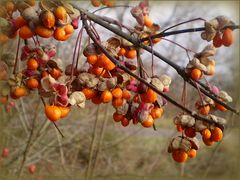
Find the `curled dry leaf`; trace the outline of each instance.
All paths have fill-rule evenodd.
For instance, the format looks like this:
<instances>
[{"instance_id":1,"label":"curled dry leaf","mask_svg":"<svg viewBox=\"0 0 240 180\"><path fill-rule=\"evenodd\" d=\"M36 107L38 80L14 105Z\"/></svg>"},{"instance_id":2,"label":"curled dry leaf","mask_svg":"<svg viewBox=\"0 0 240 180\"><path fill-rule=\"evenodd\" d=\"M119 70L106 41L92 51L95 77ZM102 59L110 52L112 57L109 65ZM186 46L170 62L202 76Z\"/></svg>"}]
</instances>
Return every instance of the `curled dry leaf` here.
<instances>
[{"instance_id":1,"label":"curled dry leaf","mask_svg":"<svg viewBox=\"0 0 240 180\"><path fill-rule=\"evenodd\" d=\"M101 52L98 48L94 43L89 44L87 47L86 46L83 52L84 56L95 55L96 54L100 54Z\"/></svg>"},{"instance_id":2,"label":"curled dry leaf","mask_svg":"<svg viewBox=\"0 0 240 180\"><path fill-rule=\"evenodd\" d=\"M97 87L98 91L103 91L107 89L109 88L107 88L107 84L106 80L102 79L101 78L98 82Z\"/></svg>"},{"instance_id":3,"label":"curled dry leaf","mask_svg":"<svg viewBox=\"0 0 240 180\"><path fill-rule=\"evenodd\" d=\"M25 9L24 10L21 14L26 21L29 22L33 22L34 24L38 24L39 20L39 16L37 12L36 13L36 9L32 7L29 7Z\"/></svg>"},{"instance_id":4,"label":"curled dry leaf","mask_svg":"<svg viewBox=\"0 0 240 180\"><path fill-rule=\"evenodd\" d=\"M195 128L195 131L200 132L205 129L209 127L209 124L205 122L198 120L196 120L194 128Z\"/></svg>"},{"instance_id":5,"label":"curled dry leaf","mask_svg":"<svg viewBox=\"0 0 240 180\"><path fill-rule=\"evenodd\" d=\"M169 87L169 86L171 83L171 78L167 75L164 74L159 77L159 78L161 82L162 82L165 87Z\"/></svg>"},{"instance_id":6,"label":"curled dry leaf","mask_svg":"<svg viewBox=\"0 0 240 180\"><path fill-rule=\"evenodd\" d=\"M226 119L213 115L209 115L210 119L214 120L212 121L218 124L223 126L224 125L226 124Z\"/></svg>"},{"instance_id":7,"label":"curled dry leaf","mask_svg":"<svg viewBox=\"0 0 240 180\"><path fill-rule=\"evenodd\" d=\"M126 114L127 114L129 106L128 102L127 104L125 99L122 106L116 108L116 112L119 114L125 115Z\"/></svg>"},{"instance_id":8,"label":"curled dry leaf","mask_svg":"<svg viewBox=\"0 0 240 180\"><path fill-rule=\"evenodd\" d=\"M190 141L188 139L181 137L175 137L170 143L168 148L168 152L173 152L171 151L180 149L186 152L187 152L191 149L192 145Z\"/></svg>"},{"instance_id":9,"label":"curled dry leaf","mask_svg":"<svg viewBox=\"0 0 240 180\"><path fill-rule=\"evenodd\" d=\"M185 127L190 127L194 126L195 122L195 118L191 117L193 116L183 114L183 115L176 116L173 121L174 121L175 124L180 124Z\"/></svg>"},{"instance_id":10,"label":"curled dry leaf","mask_svg":"<svg viewBox=\"0 0 240 180\"><path fill-rule=\"evenodd\" d=\"M232 102L232 97L228 95L228 93L224 91L220 91L219 94L218 94L221 99L226 102Z\"/></svg>"},{"instance_id":11,"label":"curled dry leaf","mask_svg":"<svg viewBox=\"0 0 240 180\"><path fill-rule=\"evenodd\" d=\"M46 92L54 90L53 89L52 84L56 84L58 82L50 75L47 76L42 78L41 81L41 86Z\"/></svg>"},{"instance_id":12,"label":"curled dry leaf","mask_svg":"<svg viewBox=\"0 0 240 180\"><path fill-rule=\"evenodd\" d=\"M139 6L137 6L133 8L132 7L131 12L132 16L135 18L139 25L143 26L144 24L144 16L142 10Z\"/></svg>"},{"instance_id":13,"label":"curled dry leaf","mask_svg":"<svg viewBox=\"0 0 240 180\"><path fill-rule=\"evenodd\" d=\"M85 73L80 73L78 77L79 81L81 85L86 86L90 88L92 88L96 87L99 81L98 77L97 79L95 75L89 73L83 72Z\"/></svg>"},{"instance_id":14,"label":"curled dry leaf","mask_svg":"<svg viewBox=\"0 0 240 180\"><path fill-rule=\"evenodd\" d=\"M106 80L106 84L108 89L113 89L117 84L117 77L114 77L110 78Z\"/></svg>"},{"instance_id":15,"label":"curled dry leaf","mask_svg":"<svg viewBox=\"0 0 240 180\"><path fill-rule=\"evenodd\" d=\"M200 54L201 57L205 57L214 56L216 53L216 48L211 44L209 45L208 45L197 55L199 56Z\"/></svg>"},{"instance_id":16,"label":"curled dry leaf","mask_svg":"<svg viewBox=\"0 0 240 180\"><path fill-rule=\"evenodd\" d=\"M191 149L193 149L198 150L200 147L199 141L195 136L194 138L184 137L191 142Z\"/></svg>"},{"instance_id":17,"label":"curled dry leaf","mask_svg":"<svg viewBox=\"0 0 240 180\"><path fill-rule=\"evenodd\" d=\"M68 102L69 100L69 104L74 105L76 105L81 108L84 108L85 106L86 97L85 97L84 93L83 93L80 91L77 91L73 92L70 96Z\"/></svg>"},{"instance_id":18,"label":"curled dry leaf","mask_svg":"<svg viewBox=\"0 0 240 180\"><path fill-rule=\"evenodd\" d=\"M151 84L155 86L159 91L163 91L164 87L164 84L163 83L159 78L155 77L151 79Z\"/></svg>"},{"instance_id":19,"label":"curled dry leaf","mask_svg":"<svg viewBox=\"0 0 240 180\"><path fill-rule=\"evenodd\" d=\"M191 69L196 68L204 72L207 71L207 67L203 64L202 64L198 58L195 57L191 60L193 61L191 61L187 64L186 71L188 73L192 72L191 71Z\"/></svg>"}]
</instances>

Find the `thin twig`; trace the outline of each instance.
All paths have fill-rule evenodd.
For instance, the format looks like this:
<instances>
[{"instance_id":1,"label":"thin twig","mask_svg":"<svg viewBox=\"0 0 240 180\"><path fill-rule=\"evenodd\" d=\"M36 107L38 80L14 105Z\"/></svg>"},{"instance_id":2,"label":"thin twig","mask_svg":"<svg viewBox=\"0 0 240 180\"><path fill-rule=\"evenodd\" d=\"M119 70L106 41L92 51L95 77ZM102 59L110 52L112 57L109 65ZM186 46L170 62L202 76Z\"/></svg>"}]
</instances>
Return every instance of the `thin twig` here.
<instances>
[{"instance_id":1,"label":"thin twig","mask_svg":"<svg viewBox=\"0 0 240 180\"><path fill-rule=\"evenodd\" d=\"M18 57L20 45L21 38L19 36L18 40L17 49L15 60L13 71L13 74L16 74L17 66L18 61Z\"/></svg>"},{"instance_id":2,"label":"thin twig","mask_svg":"<svg viewBox=\"0 0 240 180\"><path fill-rule=\"evenodd\" d=\"M38 109L40 105L40 102L38 102L37 107L34 109L36 109L35 114L33 118L31 130L28 140L26 147L23 154L23 159L20 167L19 176L18 175L19 179L22 177L23 171L24 166L27 159L27 156L30 150L31 146L31 142L33 138L35 130L35 124L39 113Z\"/></svg>"},{"instance_id":3,"label":"thin twig","mask_svg":"<svg viewBox=\"0 0 240 180\"><path fill-rule=\"evenodd\" d=\"M90 177L91 169L90 169L92 165L92 161L94 150L95 143L97 135L96 136L97 123L100 118L100 107L99 104L97 108L96 119L94 123L94 126L93 131L91 144L89 153L88 158L88 163L86 172L85 176L85 180L88 180Z\"/></svg>"}]
</instances>

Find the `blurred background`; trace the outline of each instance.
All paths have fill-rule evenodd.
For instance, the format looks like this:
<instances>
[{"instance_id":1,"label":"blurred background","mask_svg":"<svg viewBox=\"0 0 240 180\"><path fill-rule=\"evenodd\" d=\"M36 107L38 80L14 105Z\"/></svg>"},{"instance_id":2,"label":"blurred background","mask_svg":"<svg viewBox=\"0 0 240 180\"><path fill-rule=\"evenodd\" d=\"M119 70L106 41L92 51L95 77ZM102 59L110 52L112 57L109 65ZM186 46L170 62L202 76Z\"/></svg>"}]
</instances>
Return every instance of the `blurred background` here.
<instances>
[{"instance_id":1,"label":"blurred background","mask_svg":"<svg viewBox=\"0 0 240 180\"><path fill-rule=\"evenodd\" d=\"M223 141L208 147L201 142L196 159L191 159L186 163L181 165L174 162L167 150L170 140L178 134L173 123L173 119L180 111L169 103L164 109L164 117L155 121L157 130L143 128L141 125L131 125L125 128L113 121L112 116L114 110L110 104L95 105L90 102L86 104L85 109L72 108L70 115L56 124L66 137L62 138L51 122L46 119L43 110L43 106L37 97L37 92L33 92L29 96L16 101L16 106L7 113L4 106L0 104L0 149L9 148L9 158L0 158L0 179L16 179L24 156L26 160L22 171L24 179L84 179L87 173L91 179L179 179L183 178L198 179L239 179L240 155L239 151L240 133L240 118L230 112L221 112L216 114L227 119L227 124L224 133ZM154 22L160 25L162 30L180 22L196 18L212 19L219 15L225 15L239 25L239 1L149 1L150 9L150 16ZM232 106L239 109L239 30L235 30L234 35L234 42L232 46L227 48L223 47L217 50L216 58L216 75L207 79L211 84L215 85L228 92L233 98ZM168 94L180 103L183 85L183 81L173 69L155 57L155 73L159 75L165 73L172 77L173 81ZM185 51L170 42L163 40L153 48L171 60L182 66L186 66L188 59ZM199 32L166 37L176 42L199 53L208 43L202 40ZM54 40L40 40L42 44L54 43L57 47L57 55L66 65L71 62L77 31L74 36L66 43L61 43ZM105 9L97 12L98 15L109 16L120 21L124 24L131 26L136 25L136 21L130 14L130 8L115 8L111 9ZM188 91L187 104L191 109L196 101L197 91L191 87L187 86ZM1 47L0 55L6 52L16 52L17 38ZM203 21L195 21L176 28L175 30L196 27L203 27ZM96 25L97 30L104 41L113 34L109 31ZM92 11L96 9L91 6L90 1L73 1L78 6ZM150 71L151 54L145 52L142 56L146 70ZM117 5L124 5L136 6L140 1L117 1ZM28 173L28 166L35 164L37 169L34 175ZM86 61L80 53L80 67ZM33 131L31 127L35 118L36 122ZM30 146L26 152L27 143Z\"/></svg>"}]
</instances>

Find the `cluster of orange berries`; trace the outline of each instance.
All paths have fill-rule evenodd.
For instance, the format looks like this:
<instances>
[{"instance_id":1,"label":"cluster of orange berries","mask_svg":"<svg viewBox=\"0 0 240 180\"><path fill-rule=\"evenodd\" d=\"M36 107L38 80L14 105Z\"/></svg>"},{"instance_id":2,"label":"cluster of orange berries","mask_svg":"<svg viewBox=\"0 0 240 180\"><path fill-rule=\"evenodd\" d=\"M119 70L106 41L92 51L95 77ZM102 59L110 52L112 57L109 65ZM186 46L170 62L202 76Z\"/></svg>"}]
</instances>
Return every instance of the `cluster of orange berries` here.
<instances>
[{"instance_id":1,"label":"cluster of orange berries","mask_svg":"<svg viewBox=\"0 0 240 180\"><path fill-rule=\"evenodd\" d=\"M153 90L149 88L141 94L137 92L133 92L126 88L130 81L134 81L134 78L130 78L127 83L123 84L119 83L110 88L106 88L103 90L99 90L96 88L83 87L81 90L84 94L87 100L91 100L95 104L107 103L111 102L116 111L113 115L114 121L119 122L125 127L129 124L130 120L133 119L133 124L137 124L139 120L134 120L133 116L133 112L129 112L128 110L134 103L137 108L142 103L147 104L151 104L151 109L148 109L148 114L144 120L140 121L144 127L149 127L153 126L154 119L160 118L163 112L163 109L154 104L157 102L157 94ZM88 70L88 73L92 74L101 80L101 78L108 79L113 78L125 73L121 71L118 71L116 66L105 54L101 52L91 43L88 47L86 47L83 53L87 60L90 66ZM129 59L133 59L136 58L137 53L135 49L129 47L121 46L117 54L117 58L124 56ZM121 110L125 108L125 111Z\"/></svg>"},{"instance_id":2,"label":"cluster of orange berries","mask_svg":"<svg viewBox=\"0 0 240 180\"><path fill-rule=\"evenodd\" d=\"M208 146L210 146L214 144L214 142L218 142L222 140L223 136L223 134L222 130L218 127L214 127L213 129L206 128L200 131L199 133L201 134L203 143ZM192 158L196 157L198 147L197 149L192 143L190 140L191 144L191 148L187 149L187 150L183 148L178 148L171 151L170 152L172 153L172 157L176 162L181 163L185 162L188 158L188 157ZM181 132L184 132L184 134L187 138L184 139L193 138L196 136L196 130L192 127L181 127L181 125L177 125L177 130ZM180 147L182 143L183 144L185 144L182 146L186 146L186 144L188 143L180 141ZM180 137L183 138L185 137Z\"/></svg>"},{"instance_id":3,"label":"cluster of orange berries","mask_svg":"<svg viewBox=\"0 0 240 180\"><path fill-rule=\"evenodd\" d=\"M115 5L115 0L91 0L92 5L95 7L100 7L98 6L104 5L108 7L111 7Z\"/></svg>"},{"instance_id":4,"label":"cluster of orange berries","mask_svg":"<svg viewBox=\"0 0 240 180\"><path fill-rule=\"evenodd\" d=\"M223 33L219 32L218 31L213 40L213 43L214 47L218 48L222 46L223 45L227 47L231 45L232 45L233 41L233 30L229 28L225 28L227 29L223 30Z\"/></svg>"},{"instance_id":5,"label":"cluster of orange berries","mask_svg":"<svg viewBox=\"0 0 240 180\"><path fill-rule=\"evenodd\" d=\"M11 39L15 37L16 37L17 34L15 25L14 20L12 23L12 19L13 13L17 11L17 4L12 0L4 0L6 1L1 1L0 6L0 17L3 18L9 22L5 29L7 29L7 31L3 29L1 30L0 31L0 44L4 44L4 43L8 42L9 38ZM24 0L25 3L29 6L35 6L35 0ZM10 25L11 27L8 26ZM13 24L13 28L12 26Z\"/></svg>"},{"instance_id":6,"label":"cluster of orange berries","mask_svg":"<svg viewBox=\"0 0 240 180\"><path fill-rule=\"evenodd\" d=\"M154 120L155 120L162 117L163 112L163 108L161 107L156 103L157 99L157 95L153 90L149 89L144 93L140 94L136 93L133 97L131 101L129 97L130 102L129 104L131 111L122 111L122 110L115 107L116 108L116 112L114 112L113 117L114 121L117 122L121 122L122 126L124 127L128 126L130 121L132 120L133 124L138 124L138 122L140 122L142 126L148 128L153 126L154 124Z\"/></svg>"},{"instance_id":7,"label":"cluster of orange berries","mask_svg":"<svg viewBox=\"0 0 240 180\"><path fill-rule=\"evenodd\" d=\"M170 145L170 152L172 152L172 156L175 161L181 163L186 161L188 157L195 157L196 155L196 150L199 148L195 146L198 144L196 137L197 136L197 132L202 136L202 140L205 145L210 146L214 144L214 142L218 142L222 140L223 136L223 129L222 131L223 126L219 126L224 124L221 118L218 122L219 124L203 122L201 121L196 121L191 117L187 115L180 115L175 118L174 121L175 122L177 131L182 133L181 140L179 140L179 137L173 139L173 140Z\"/></svg>"},{"instance_id":8,"label":"cluster of orange berries","mask_svg":"<svg viewBox=\"0 0 240 180\"><path fill-rule=\"evenodd\" d=\"M192 139L187 137L180 136L173 138L173 139L170 143L168 148L168 152L172 154L172 156L173 160L179 163L181 163L186 162L188 158L195 158L197 154L197 149L198 151L199 147L197 139Z\"/></svg>"},{"instance_id":9,"label":"cluster of orange berries","mask_svg":"<svg viewBox=\"0 0 240 180\"><path fill-rule=\"evenodd\" d=\"M53 37L57 40L59 41L63 41L67 40L71 36L74 31L74 27L69 23L64 23L64 25L59 26L59 21L62 22L67 22L68 15L66 9L62 6L58 6L52 11L54 12L47 10L43 10L40 14L39 19L40 23L32 30L29 26L27 21L21 16L16 17L16 27L19 28L19 36L24 39L32 38L35 34L43 38L48 38Z\"/></svg>"},{"instance_id":10,"label":"cluster of orange berries","mask_svg":"<svg viewBox=\"0 0 240 180\"><path fill-rule=\"evenodd\" d=\"M233 41L233 30L229 28L225 28L227 29L223 30L223 33L219 31L218 31L213 39L213 46L216 48L218 48L222 46L223 45L227 47L231 45L232 45ZM190 75L193 80L200 80L202 78L203 74L202 70L201 70L198 68L193 68ZM208 66L208 73L205 75L214 75L215 73L215 63L216 62L212 61L211 62Z\"/></svg>"}]
</instances>

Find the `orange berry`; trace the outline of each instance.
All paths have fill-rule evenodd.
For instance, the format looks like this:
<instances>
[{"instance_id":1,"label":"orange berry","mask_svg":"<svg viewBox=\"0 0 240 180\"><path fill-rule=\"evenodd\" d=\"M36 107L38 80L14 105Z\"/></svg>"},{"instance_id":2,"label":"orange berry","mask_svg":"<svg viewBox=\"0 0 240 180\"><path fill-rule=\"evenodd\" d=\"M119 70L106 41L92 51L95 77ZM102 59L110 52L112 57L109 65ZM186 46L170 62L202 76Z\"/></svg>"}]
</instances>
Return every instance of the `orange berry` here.
<instances>
[{"instance_id":1,"label":"orange berry","mask_svg":"<svg viewBox=\"0 0 240 180\"><path fill-rule=\"evenodd\" d=\"M193 80L197 80L201 79L202 75L202 74L201 70L200 70L196 68L194 68L191 72L191 77Z\"/></svg>"},{"instance_id":2,"label":"orange berry","mask_svg":"<svg viewBox=\"0 0 240 180\"><path fill-rule=\"evenodd\" d=\"M151 110L151 113L150 113L154 120L155 119L160 118L162 116L163 112L163 108L155 107Z\"/></svg>"},{"instance_id":3,"label":"orange berry","mask_svg":"<svg viewBox=\"0 0 240 180\"><path fill-rule=\"evenodd\" d=\"M126 52L126 49L124 48L120 48L119 53L118 51L118 56L124 56Z\"/></svg>"},{"instance_id":4,"label":"orange berry","mask_svg":"<svg viewBox=\"0 0 240 180\"><path fill-rule=\"evenodd\" d=\"M132 99L131 98L131 94L128 90L124 89L122 92L122 98L128 100Z\"/></svg>"},{"instance_id":5,"label":"orange berry","mask_svg":"<svg viewBox=\"0 0 240 180\"><path fill-rule=\"evenodd\" d=\"M50 28L54 27L55 23L55 18L54 14L50 11L42 11L42 12L40 16L40 20L41 18L42 23L45 27L50 29Z\"/></svg>"},{"instance_id":6,"label":"orange berry","mask_svg":"<svg viewBox=\"0 0 240 180\"><path fill-rule=\"evenodd\" d=\"M144 25L148 27L151 27L153 24L153 22L148 15L145 15L144 18Z\"/></svg>"},{"instance_id":7,"label":"orange berry","mask_svg":"<svg viewBox=\"0 0 240 180\"><path fill-rule=\"evenodd\" d=\"M43 71L41 74L42 77L45 77L49 75L50 74L46 71Z\"/></svg>"},{"instance_id":8,"label":"orange berry","mask_svg":"<svg viewBox=\"0 0 240 180\"><path fill-rule=\"evenodd\" d=\"M102 53L99 57L98 60L97 64L100 66L101 66L105 69L109 71L113 70L116 66L115 65L106 55Z\"/></svg>"},{"instance_id":9,"label":"orange berry","mask_svg":"<svg viewBox=\"0 0 240 180\"><path fill-rule=\"evenodd\" d=\"M97 62L98 58L98 56L96 55L90 55L88 56L87 57L87 62L92 65L93 65Z\"/></svg>"},{"instance_id":10,"label":"orange berry","mask_svg":"<svg viewBox=\"0 0 240 180\"><path fill-rule=\"evenodd\" d=\"M132 50L127 50L125 54L125 57L129 59L133 59L136 58L137 54L137 51L134 49L130 49Z\"/></svg>"},{"instance_id":11,"label":"orange berry","mask_svg":"<svg viewBox=\"0 0 240 180\"><path fill-rule=\"evenodd\" d=\"M207 75L214 75L215 73L215 65L209 65L208 67L208 71Z\"/></svg>"},{"instance_id":12,"label":"orange berry","mask_svg":"<svg viewBox=\"0 0 240 180\"><path fill-rule=\"evenodd\" d=\"M161 38L154 38L153 37L152 42L155 44L161 41ZM157 31L157 32L154 33L154 35L161 33Z\"/></svg>"},{"instance_id":13,"label":"orange berry","mask_svg":"<svg viewBox=\"0 0 240 180\"><path fill-rule=\"evenodd\" d=\"M60 70L55 68L53 68L50 72L50 74L53 78L57 80L62 74Z\"/></svg>"},{"instance_id":14,"label":"orange berry","mask_svg":"<svg viewBox=\"0 0 240 180\"><path fill-rule=\"evenodd\" d=\"M33 33L30 28L26 25L25 25L21 27L19 31L19 36L23 39L27 39L33 37L34 34Z\"/></svg>"},{"instance_id":15,"label":"orange berry","mask_svg":"<svg viewBox=\"0 0 240 180\"><path fill-rule=\"evenodd\" d=\"M217 33L213 39L213 43L214 47L218 48L221 47L223 42L222 43L222 39L219 33Z\"/></svg>"},{"instance_id":16,"label":"orange berry","mask_svg":"<svg viewBox=\"0 0 240 180\"><path fill-rule=\"evenodd\" d=\"M192 138L196 136L196 132L194 128L190 127L186 127L188 128L185 128L184 132L186 136Z\"/></svg>"},{"instance_id":17,"label":"orange berry","mask_svg":"<svg viewBox=\"0 0 240 180\"><path fill-rule=\"evenodd\" d=\"M54 32L54 38L59 41L64 41L65 39L66 33L63 27L59 28L57 28Z\"/></svg>"},{"instance_id":18,"label":"orange berry","mask_svg":"<svg viewBox=\"0 0 240 180\"><path fill-rule=\"evenodd\" d=\"M208 105L206 105L199 108L199 113L203 115L208 115L210 110L210 106Z\"/></svg>"},{"instance_id":19,"label":"orange berry","mask_svg":"<svg viewBox=\"0 0 240 180\"><path fill-rule=\"evenodd\" d=\"M101 97L97 95L95 96L91 99L92 101L92 103L97 104L97 105L102 103Z\"/></svg>"},{"instance_id":20,"label":"orange berry","mask_svg":"<svg viewBox=\"0 0 240 180\"><path fill-rule=\"evenodd\" d=\"M74 31L74 29L72 25L71 24L67 24L64 28L64 29L67 35L68 34L72 34Z\"/></svg>"},{"instance_id":21,"label":"orange berry","mask_svg":"<svg viewBox=\"0 0 240 180\"><path fill-rule=\"evenodd\" d=\"M98 67L94 65L92 68L91 67L89 71L91 71L89 72L96 75L97 76L103 75L105 72L105 70L103 68L99 67Z\"/></svg>"},{"instance_id":22,"label":"orange berry","mask_svg":"<svg viewBox=\"0 0 240 180\"><path fill-rule=\"evenodd\" d=\"M116 88L112 90L112 94L114 98L122 98L123 92L121 88Z\"/></svg>"},{"instance_id":23,"label":"orange berry","mask_svg":"<svg viewBox=\"0 0 240 180\"><path fill-rule=\"evenodd\" d=\"M60 118L64 118L65 117L69 114L70 110L70 107L66 107L58 106L59 110L60 108L61 114Z\"/></svg>"},{"instance_id":24,"label":"orange berry","mask_svg":"<svg viewBox=\"0 0 240 180\"><path fill-rule=\"evenodd\" d=\"M61 109L60 111L59 107L53 105L49 106L51 105L46 105L45 108L45 113L47 117L49 120L54 122L60 119L61 117Z\"/></svg>"},{"instance_id":25,"label":"orange berry","mask_svg":"<svg viewBox=\"0 0 240 180\"><path fill-rule=\"evenodd\" d=\"M156 92L149 88L148 88L147 92L144 93L139 96L141 96L141 100L146 103L153 103L157 100L157 96Z\"/></svg>"},{"instance_id":26,"label":"orange berry","mask_svg":"<svg viewBox=\"0 0 240 180\"><path fill-rule=\"evenodd\" d=\"M62 21L66 20L67 16L67 12L63 6L59 6L55 9L54 14L57 19L63 20Z\"/></svg>"},{"instance_id":27,"label":"orange berry","mask_svg":"<svg viewBox=\"0 0 240 180\"><path fill-rule=\"evenodd\" d=\"M35 89L39 87L39 83L37 79L33 78L31 78L27 80L26 83L27 87L30 89Z\"/></svg>"},{"instance_id":28,"label":"orange berry","mask_svg":"<svg viewBox=\"0 0 240 180\"><path fill-rule=\"evenodd\" d=\"M121 121L122 126L125 127L129 125L129 121L125 116Z\"/></svg>"},{"instance_id":29,"label":"orange berry","mask_svg":"<svg viewBox=\"0 0 240 180\"><path fill-rule=\"evenodd\" d=\"M224 30L222 38L222 43L223 45L228 47L229 46L233 43L233 30L229 28L228 28Z\"/></svg>"},{"instance_id":30,"label":"orange berry","mask_svg":"<svg viewBox=\"0 0 240 180\"><path fill-rule=\"evenodd\" d=\"M153 126L154 122L154 121L151 115L148 115L147 119L145 120L141 123L143 127L144 127L148 128Z\"/></svg>"},{"instance_id":31,"label":"orange berry","mask_svg":"<svg viewBox=\"0 0 240 180\"><path fill-rule=\"evenodd\" d=\"M53 35L54 31L51 29L49 29L43 26L39 25L35 28L35 33L41 37L45 38L49 38Z\"/></svg>"},{"instance_id":32,"label":"orange berry","mask_svg":"<svg viewBox=\"0 0 240 180\"><path fill-rule=\"evenodd\" d=\"M215 102L215 107L219 110L223 112L227 111L227 110L223 105L216 103Z\"/></svg>"},{"instance_id":33,"label":"orange berry","mask_svg":"<svg viewBox=\"0 0 240 180\"><path fill-rule=\"evenodd\" d=\"M210 139L211 137L211 131L207 128L201 131L202 138L203 137L205 139Z\"/></svg>"},{"instance_id":34,"label":"orange berry","mask_svg":"<svg viewBox=\"0 0 240 180\"><path fill-rule=\"evenodd\" d=\"M27 63L27 69L32 70L37 70L37 69L39 65L37 60L32 58L28 60Z\"/></svg>"},{"instance_id":35,"label":"orange berry","mask_svg":"<svg viewBox=\"0 0 240 180\"><path fill-rule=\"evenodd\" d=\"M17 29L21 28L22 26L27 25L27 22L22 16L18 16L15 20L15 25Z\"/></svg>"},{"instance_id":36,"label":"orange berry","mask_svg":"<svg viewBox=\"0 0 240 180\"><path fill-rule=\"evenodd\" d=\"M118 108L116 107L121 107L122 106L124 101L123 100L122 98L116 98L112 100L112 103L113 107Z\"/></svg>"},{"instance_id":37,"label":"orange berry","mask_svg":"<svg viewBox=\"0 0 240 180\"><path fill-rule=\"evenodd\" d=\"M185 162L188 158L188 154L185 152L181 150L173 150L172 155L172 157L176 162L181 163Z\"/></svg>"},{"instance_id":38,"label":"orange berry","mask_svg":"<svg viewBox=\"0 0 240 180\"><path fill-rule=\"evenodd\" d=\"M102 92L101 96L101 100L103 103L107 103L111 101L112 101L112 97L113 99L112 94L109 90L106 90Z\"/></svg>"},{"instance_id":39,"label":"orange berry","mask_svg":"<svg viewBox=\"0 0 240 180\"><path fill-rule=\"evenodd\" d=\"M210 139L206 139L205 137L202 137L202 139L205 145L210 146L214 143L213 139L212 141L210 137Z\"/></svg>"},{"instance_id":40,"label":"orange berry","mask_svg":"<svg viewBox=\"0 0 240 180\"><path fill-rule=\"evenodd\" d=\"M114 111L113 118L115 122L120 122L124 117L124 115L120 114L119 115L116 111L115 113Z\"/></svg>"},{"instance_id":41,"label":"orange berry","mask_svg":"<svg viewBox=\"0 0 240 180\"><path fill-rule=\"evenodd\" d=\"M23 97L21 96L26 96L27 94L27 89L24 87L17 87L16 89L15 87L14 93L13 93L16 98Z\"/></svg>"},{"instance_id":42,"label":"orange berry","mask_svg":"<svg viewBox=\"0 0 240 180\"><path fill-rule=\"evenodd\" d=\"M211 134L211 140L217 142L221 141L223 137L223 133L221 129L217 127L215 127L211 132L212 136Z\"/></svg>"},{"instance_id":43,"label":"orange berry","mask_svg":"<svg viewBox=\"0 0 240 180\"><path fill-rule=\"evenodd\" d=\"M97 94L96 90L88 88L83 88L82 91L84 94L87 100L91 99Z\"/></svg>"},{"instance_id":44,"label":"orange berry","mask_svg":"<svg viewBox=\"0 0 240 180\"><path fill-rule=\"evenodd\" d=\"M197 153L198 152L194 149L190 149L192 150L189 150L187 154L188 154L188 157L193 158L195 158Z\"/></svg>"}]
</instances>

